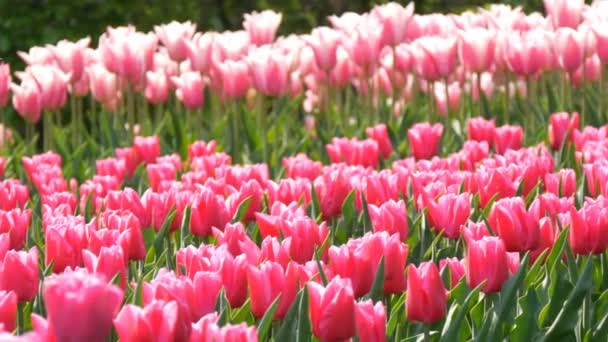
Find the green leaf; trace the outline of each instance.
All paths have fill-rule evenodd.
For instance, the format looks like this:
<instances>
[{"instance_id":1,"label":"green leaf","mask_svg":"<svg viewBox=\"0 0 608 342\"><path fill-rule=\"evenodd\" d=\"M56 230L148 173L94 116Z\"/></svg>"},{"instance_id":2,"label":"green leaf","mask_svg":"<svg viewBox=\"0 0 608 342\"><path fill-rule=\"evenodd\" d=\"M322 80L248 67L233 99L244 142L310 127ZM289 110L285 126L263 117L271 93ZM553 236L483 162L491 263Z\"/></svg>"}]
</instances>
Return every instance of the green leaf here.
<instances>
[{"instance_id":1,"label":"green leaf","mask_svg":"<svg viewBox=\"0 0 608 342\"><path fill-rule=\"evenodd\" d=\"M229 316L230 312L230 308L227 297L226 298L226 293L223 287L220 291L216 300L215 311L220 313L217 324L220 326L222 326L229 322L228 321Z\"/></svg>"},{"instance_id":2,"label":"green leaf","mask_svg":"<svg viewBox=\"0 0 608 342\"><path fill-rule=\"evenodd\" d=\"M383 255L380 260L378 268L376 273L375 278L369 293L364 297L367 299L371 299L374 303L382 299L383 295L384 284L385 272L385 260Z\"/></svg>"},{"instance_id":3,"label":"green leaf","mask_svg":"<svg viewBox=\"0 0 608 342\"><path fill-rule=\"evenodd\" d=\"M180 229L180 247L183 248L187 246L189 244L191 237L189 233L189 229L191 218L191 206L187 206L184 212Z\"/></svg>"},{"instance_id":4,"label":"green leaf","mask_svg":"<svg viewBox=\"0 0 608 342\"><path fill-rule=\"evenodd\" d=\"M445 341L449 342L458 340L460 329L465 316L469 311L468 307L469 307L472 301L476 298L483 287L487 283L484 281L473 289L466 297L462 305L454 302L449 311L441 333L440 341Z\"/></svg>"},{"instance_id":5,"label":"green leaf","mask_svg":"<svg viewBox=\"0 0 608 342\"><path fill-rule=\"evenodd\" d=\"M534 289L529 289L526 294L519 299L520 313L516 318L513 330L510 335L513 340L520 341L531 341L539 330L537 319L540 309L540 301Z\"/></svg>"},{"instance_id":6,"label":"green leaf","mask_svg":"<svg viewBox=\"0 0 608 342\"><path fill-rule=\"evenodd\" d=\"M291 341L300 342L310 341L311 337L311 325L309 317L309 300L307 288L305 285L302 297L298 309L299 315L296 330L297 332L295 340L291 338Z\"/></svg>"},{"instance_id":7,"label":"green leaf","mask_svg":"<svg viewBox=\"0 0 608 342\"><path fill-rule=\"evenodd\" d=\"M159 232L156 236L154 242L154 246L157 255L157 259L161 258L160 257L160 253L164 250L163 245L165 240L168 235L169 229L176 215L175 207L172 207L169 212Z\"/></svg>"},{"instance_id":8,"label":"green leaf","mask_svg":"<svg viewBox=\"0 0 608 342\"><path fill-rule=\"evenodd\" d=\"M249 196L243 200L239 205L233 217L231 222L234 223L241 222L244 218L246 214L252 199L252 198L253 197Z\"/></svg>"},{"instance_id":9,"label":"green leaf","mask_svg":"<svg viewBox=\"0 0 608 342\"><path fill-rule=\"evenodd\" d=\"M556 240L553 246L549 255L548 255L546 263L549 270L554 270L562 255L564 250L568 234L569 227L567 227L561 231Z\"/></svg>"},{"instance_id":10,"label":"green leaf","mask_svg":"<svg viewBox=\"0 0 608 342\"><path fill-rule=\"evenodd\" d=\"M279 294L268 309L260 321L257 326L258 334L258 341L266 341L266 338L270 330L271 324L274 318L275 314L280 302L281 294Z\"/></svg>"}]
</instances>

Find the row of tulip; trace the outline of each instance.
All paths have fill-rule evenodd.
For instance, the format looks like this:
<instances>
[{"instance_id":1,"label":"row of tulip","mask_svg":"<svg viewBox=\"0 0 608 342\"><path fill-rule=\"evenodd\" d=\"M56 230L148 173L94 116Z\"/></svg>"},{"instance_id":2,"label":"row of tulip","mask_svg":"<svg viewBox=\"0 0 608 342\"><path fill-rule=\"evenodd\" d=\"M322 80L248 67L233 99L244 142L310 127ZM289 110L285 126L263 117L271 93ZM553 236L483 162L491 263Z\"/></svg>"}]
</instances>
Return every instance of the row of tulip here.
<instances>
[{"instance_id":1,"label":"row of tulip","mask_svg":"<svg viewBox=\"0 0 608 342\"><path fill-rule=\"evenodd\" d=\"M241 103L245 103L258 118L253 125L264 133L271 121L264 118L278 111L280 99L287 97L298 103L301 98L305 112L325 113L323 120L346 125L353 118L368 125L378 113L386 120L407 110L427 112L431 120L437 120L435 112L445 115L500 112L504 121L519 120L510 113L520 111L521 99L527 97L535 112L545 113L563 110L579 110L583 124L605 118L605 65L608 61L608 18L603 4L585 5L583 0L545 1L546 17L539 13L525 14L518 8L499 5L457 15L416 15L412 3L405 7L395 3L378 6L364 14L349 13L329 17L330 27L319 27L304 35L277 36L281 15L271 11L244 15L243 30L223 32L196 32L196 24L173 22L155 27L154 32L138 32L134 26L108 28L94 49L88 37L76 42L64 41L20 53L28 68L16 73L19 83L12 83L9 65L0 65L0 106L7 105L11 90L14 109L29 123L37 123L44 112L46 136L53 136L53 125L62 125L61 112L69 97L74 146L79 144L84 124L93 132L99 123L96 103L82 100L88 94L107 111L123 113L131 132L136 123L150 122L151 127L160 125L168 107L176 114L186 112L186 127L201 127L200 121L210 122L205 139L209 139L222 117L217 112L227 112L238 137ZM52 147L53 140L45 137L45 148ZM452 124L448 122L445 133L452 132ZM26 126L31 138L31 124ZM293 117L293 108L286 114Z\"/></svg>"},{"instance_id":2,"label":"row of tulip","mask_svg":"<svg viewBox=\"0 0 608 342\"><path fill-rule=\"evenodd\" d=\"M608 176L605 165L608 154L608 128L579 127L579 113L551 114L547 137L549 145L522 146L524 131L520 126L497 126L495 121L476 117L467 121L467 139L459 150L438 158L443 131L442 124L417 123L407 130L411 158L400 158L385 124L367 128L368 138L334 138L325 148L331 162L326 165L302 153L282 159L282 175L272 179L269 164L233 164L229 154L216 151L216 141L190 143L185 161L179 154L162 154L161 140L156 136L134 138L132 146L115 149L113 157L96 160L93 176L81 182L64 177L62 156L51 152L0 163L8 173L22 168L31 188L14 178L0 182L0 322L2 340L35 341L197 341L314 340L399 341L410 338L444 341L503 338L554 340L564 338L599 340L608 332L608 281L603 272L608 258Z\"/></svg>"}]
</instances>

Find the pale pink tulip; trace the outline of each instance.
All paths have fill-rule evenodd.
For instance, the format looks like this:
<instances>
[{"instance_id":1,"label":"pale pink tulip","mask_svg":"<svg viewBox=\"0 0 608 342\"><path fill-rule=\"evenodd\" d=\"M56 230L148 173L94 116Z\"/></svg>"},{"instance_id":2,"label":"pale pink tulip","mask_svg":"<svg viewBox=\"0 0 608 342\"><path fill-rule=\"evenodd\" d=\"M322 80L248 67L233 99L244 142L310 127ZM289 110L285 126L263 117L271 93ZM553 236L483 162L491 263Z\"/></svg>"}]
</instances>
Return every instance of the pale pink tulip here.
<instances>
[{"instance_id":1,"label":"pale pink tulip","mask_svg":"<svg viewBox=\"0 0 608 342\"><path fill-rule=\"evenodd\" d=\"M496 33L487 29L479 28L466 30L460 34L459 47L459 52L460 60L467 70L474 72L480 72L487 71L491 66L494 60L494 56L496 43Z\"/></svg>"},{"instance_id":2,"label":"pale pink tulip","mask_svg":"<svg viewBox=\"0 0 608 342\"><path fill-rule=\"evenodd\" d=\"M577 31L568 27L564 27L557 30L555 38L555 45L558 63L563 70L569 73L574 72L583 63L585 52L585 42L583 34L579 31Z\"/></svg>"},{"instance_id":3,"label":"pale pink tulip","mask_svg":"<svg viewBox=\"0 0 608 342\"><path fill-rule=\"evenodd\" d=\"M314 57L317 65L320 69L327 71L331 70L336 64L336 53L341 37L339 32L328 27L320 27L313 29L310 35L305 37L305 40L312 49L314 53Z\"/></svg>"},{"instance_id":4,"label":"pale pink tulip","mask_svg":"<svg viewBox=\"0 0 608 342\"><path fill-rule=\"evenodd\" d=\"M55 60L52 52L48 48L44 47L39 47L35 46L35 47L30 48L28 52L24 52L20 51L17 52L18 56L28 65L34 65L38 64L45 65L53 64Z\"/></svg>"},{"instance_id":5,"label":"pale pink tulip","mask_svg":"<svg viewBox=\"0 0 608 342\"><path fill-rule=\"evenodd\" d=\"M42 110L42 95L38 86L34 80L26 80L19 85L13 84L10 86L13 94L12 101L13 106L18 113L27 121L30 123L35 123L39 121Z\"/></svg>"},{"instance_id":6,"label":"pale pink tulip","mask_svg":"<svg viewBox=\"0 0 608 342\"><path fill-rule=\"evenodd\" d=\"M434 36L419 38L414 45L415 70L418 75L428 81L435 81L447 77L453 73L456 67L457 41L455 37L445 38Z\"/></svg>"},{"instance_id":7,"label":"pale pink tulip","mask_svg":"<svg viewBox=\"0 0 608 342\"><path fill-rule=\"evenodd\" d=\"M248 59L250 67L251 77L254 87L263 94L269 96L281 96L286 94L289 90L289 74L290 62L287 57L278 53L272 48L262 47L255 50L249 54Z\"/></svg>"},{"instance_id":8,"label":"pale pink tulip","mask_svg":"<svg viewBox=\"0 0 608 342\"><path fill-rule=\"evenodd\" d=\"M160 104L166 102L169 94L169 84L167 76L163 70L157 70L155 71L148 71L146 74L146 81L145 96L148 101L154 104Z\"/></svg>"},{"instance_id":9,"label":"pale pink tulip","mask_svg":"<svg viewBox=\"0 0 608 342\"><path fill-rule=\"evenodd\" d=\"M11 82L11 78L10 65L5 63L0 63L0 108L5 106L8 102L9 98L9 93Z\"/></svg>"},{"instance_id":10,"label":"pale pink tulip","mask_svg":"<svg viewBox=\"0 0 608 342\"><path fill-rule=\"evenodd\" d=\"M552 23L554 28L567 27L576 29L582 20L582 13L585 6L584 0L544 0L545 9Z\"/></svg>"},{"instance_id":11,"label":"pale pink tulip","mask_svg":"<svg viewBox=\"0 0 608 342\"><path fill-rule=\"evenodd\" d=\"M71 76L70 81L75 82L79 81L83 76L85 67L85 52L90 43L90 38L88 37L75 42L71 42L66 40L59 41L55 46L48 46L49 50L53 53L56 63L63 72Z\"/></svg>"},{"instance_id":12,"label":"pale pink tulip","mask_svg":"<svg viewBox=\"0 0 608 342\"><path fill-rule=\"evenodd\" d=\"M230 98L234 99L244 97L250 87L249 68L248 64L242 60L237 61L227 60L217 65L218 77L219 77L221 94L224 99Z\"/></svg>"},{"instance_id":13,"label":"pale pink tulip","mask_svg":"<svg viewBox=\"0 0 608 342\"><path fill-rule=\"evenodd\" d=\"M204 102L204 85L200 73L192 71L184 73L178 77L173 77L172 80L177 87L176 94L177 98L183 103L186 108L191 109L200 108Z\"/></svg>"},{"instance_id":14,"label":"pale pink tulip","mask_svg":"<svg viewBox=\"0 0 608 342\"><path fill-rule=\"evenodd\" d=\"M410 2L405 8L396 2L391 2L381 6L377 6L373 9L373 13L380 21L382 25L382 31L381 38L384 45L390 45L394 46L405 41L409 23L414 13L414 2Z\"/></svg>"},{"instance_id":15,"label":"pale pink tulip","mask_svg":"<svg viewBox=\"0 0 608 342\"><path fill-rule=\"evenodd\" d=\"M101 64L96 64L87 68L87 72L89 77L90 87L91 92L94 98L102 103L107 108L115 110L118 105L120 97L119 86L117 76L109 71Z\"/></svg>"},{"instance_id":16,"label":"pale pink tulip","mask_svg":"<svg viewBox=\"0 0 608 342\"><path fill-rule=\"evenodd\" d=\"M169 22L171 23L153 27L158 38L167 49L170 57L175 61L180 62L184 60L188 57L187 53L186 42L190 40L196 31L196 25L189 21L182 23L175 21Z\"/></svg>"},{"instance_id":17,"label":"pale pink tulip","mask_svg":"<svg viewBox=\"0 0 608 342\"><path fill-rule=\"evenodd\" d=\"M251 43L260 46L260 45L271 44L274 40L282 19L282 15L271 10L267 10L260 12L252 12L254 13L244 15L243 28L248 32Z\"/></svg>"},{"instance_id":18,"label":"pale pink tulip","mask_svg":"<svg viewBox=\"0 0 608 342\"><path fill-rule=\"evenodd\" d=\"M203 73L207 73L211 65L211 64L215 33L211 32L207 32L203 34L197 32L191 40L186 41L186 46L190 63L192 69Z\"/></svg>"}]
</instances>

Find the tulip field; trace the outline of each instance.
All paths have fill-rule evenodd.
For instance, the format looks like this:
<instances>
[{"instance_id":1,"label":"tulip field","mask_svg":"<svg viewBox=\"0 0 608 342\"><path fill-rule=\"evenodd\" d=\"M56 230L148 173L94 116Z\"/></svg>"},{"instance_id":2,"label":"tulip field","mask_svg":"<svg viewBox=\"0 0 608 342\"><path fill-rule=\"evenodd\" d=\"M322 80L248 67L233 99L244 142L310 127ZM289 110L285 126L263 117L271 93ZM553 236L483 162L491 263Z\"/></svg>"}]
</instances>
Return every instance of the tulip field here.
<instances>
[{"instance_id":1,"label":"tulip field","mask_svg":"<svg viewBox=\"0 0 608 342\"><path fill-rule=\"evenodd\" d=\"M26 65L22 70L0 63L0 294L0 341L159 341L544 341L606 341L608 337L608 1L586 4L581 0L545 0L545 13L531 13L506 5L492 5L458 14L417 14L413 4L379 4L366 13L344 13L328 17L327 24L302 34L278 35L282 14L269 10L244 15L242 30L200 33L192 22L160 24L150 33L132 26L110 27L98 36L34 47L18 54Z\"/></svg>"}]
</instances>

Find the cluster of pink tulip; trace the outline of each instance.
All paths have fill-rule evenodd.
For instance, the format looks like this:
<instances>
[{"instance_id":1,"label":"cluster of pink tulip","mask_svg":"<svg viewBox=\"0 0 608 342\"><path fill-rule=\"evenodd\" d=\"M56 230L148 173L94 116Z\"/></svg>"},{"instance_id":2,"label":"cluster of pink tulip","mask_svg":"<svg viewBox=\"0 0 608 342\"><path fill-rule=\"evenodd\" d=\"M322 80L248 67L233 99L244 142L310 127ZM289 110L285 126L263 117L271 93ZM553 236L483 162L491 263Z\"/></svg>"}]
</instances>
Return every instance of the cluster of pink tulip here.
<instances>
[{"instance_id":1,"label":"cluster of pink tulip","mask_svg":"<svg viewBox=\"0 0 608 342\"><path fill-rule=\"evenodd\" d=\"M13 107L29 122L38 122L42 112L54 112L65 105L68 93L77 98L89 93L108 110L116 111L122 106L129 106L129 94L140 93L152 104L164 104L173 92L186 109L193 110L203 107L206 89L222 101L250 98L256 94L272 97L305 95L304 108L308 111L326 107L333 90L351 88L375 101L386 98L397 113L419 92L427 93L440 113L459 110L462 93L469 92L475 100L483 93L487 98L498 92L510 97L518 93L525 97L530 82L556 70L567 81L579 87L582 83L599 81L608 58L608 17L600 5L585 5L583 0L546 0L545 4L547 16L538 13L526 14L518 8L501 5L455 15L415 15L413 2L404 7L394 2L379 6L364 14L349 13L329 17L330 27L317 27L308 34L276 37L282 16L272 11L244 15L243 30L227 32L196 32L196 24L173 22L155 27L154 32L138 32L134 26L110 28L100 37L96 48L89 47L91 39L87 38L75 42L61 41L55 45L34 48L19 54L28 65L25 71L16 73L19 83L11 83L9 65L0 65L0 106L6 105L11 89Z\"/></svg>"},{"instance_id":2,"label":"cluster of pink tulip","mask_svg":"<svg viewBox=\"0 0 608 342\"><path fill-rule=\"evenodd\" d=\"M322 341L346 340L357 335L361 341L384 341L386 336L386 310L383 302L361 299L372 290L375 276L383 264L383 295L407 293L405 307L408 321L432 323L445 317L448 292L439 271L447 266L453 288L464 277L470 288L483 284L483 293L499 292L506 281L519 269L521 253L530 252L532 261L547 255L561 230L569 226L568 241L574 255L603 254L608 248L608 174L605 170L608 156L608 128L586 127L579 131L578 113L553 113L549 129L550 146L522 147L522 126L496 126L494 120L470 119L467 126L468 139L461 150L442 158L436 156L442 133L442 124L419 123L407 130L412 157L396 160L390 168L378 170L379 161L395 155L385 125L367 128L367 140L337 138L325 147L333 163L325 166L303 154L284 158L285 177L275 182L270 178L267 164L233 165L229 155L216 151L215 141L191 143L186 163L176 154L162 156L158 137L136 137L131 147L117 148L114 157L96 161L96 175L81 184L63 177L60 156L51 152L22 159L29 180L41 197L42 227L30 227L32 211L25 208L30 198L28 188L15 180L0 181L0 324L7 339L16 324L16 311L25 303L43 298L47 317L31 314L32 330L21 337L26 341L104 341L114 329L121 341L149 341L161 336L172 341L257 341L257 329L246 324L218 324L217 298L224 295L231 308L240 308L248 301L254 318L261 319L276 301L274 320L284 319L299 291L308 291L312 332ZM448 241L462 239L467 243L463 260L451 258L408 265L408 218L412 215L423 215L430 228ZM352 192L355 211L368 211L372 232L350 237L344 245L332 245L333 231ZM586 176L590 196L577 208L574 201L578 190L574 169L555 171L552 150L559 151L573 147L577 162ZM137 268L155 260L144 237L148 228L168 235L168 266L146 276ZM142 194L123 185L144 165L150 187ZM141 291L141 305L123 303L126 290ZM188 235L209 243L198 245L174 242L178 230L183 240ZM40 280L39 252L50 274ZM320 217L311 217L306 209L318 202ZM251 234L251 226L258 229L259 241ZM487 219L476 215L488 207Z\"/></svg>"}]
</instances>

